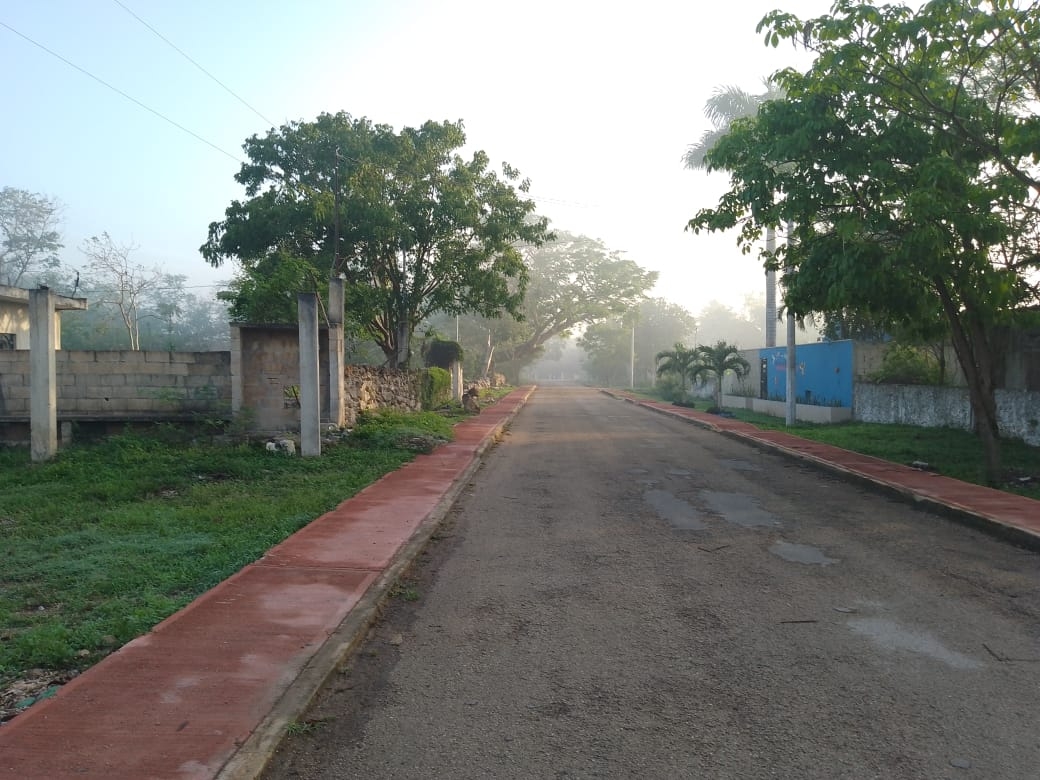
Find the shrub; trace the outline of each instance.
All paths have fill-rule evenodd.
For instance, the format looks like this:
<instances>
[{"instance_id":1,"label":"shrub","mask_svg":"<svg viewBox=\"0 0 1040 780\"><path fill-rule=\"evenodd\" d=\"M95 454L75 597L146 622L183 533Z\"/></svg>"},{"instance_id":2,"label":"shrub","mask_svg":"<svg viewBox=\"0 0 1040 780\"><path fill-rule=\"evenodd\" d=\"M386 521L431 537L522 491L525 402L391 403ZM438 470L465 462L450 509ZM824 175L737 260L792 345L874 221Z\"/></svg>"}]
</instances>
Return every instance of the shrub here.
<instances>
[{"instance_id":1,"label":"shrub","mask_svg":"<svg viewBox=\"0 0 1040 780\"><path fill-rule=\"evenodd\" d=\"M677 374L666 373L659 376L655 384L656 393L664 400L675 403L684 401L686 394L682 386L681 380Z\"/></svg>"},{"instance_id":2,"label":"shrub","mask_svg":"<svg viewBox=\"0 0 1040 780\"><path fill-rule=\"evenodd\" d=\"M451 440L451 423L439 415L428 412L417 414L408 414L384 410L379 412L364 412L360 414L353 432L353 438L357 443L367 447L405 449L422 452L429 452L439 444Z\"/></svg>"},{"instance_id":3,"label":"shrub","mask_svg":"<svg viewBox=\"0 0 1040 780\"><path fill-rule=\"evenodd\" d=\"M869 377L875 383L899 384L942 384L938 363L930 353L909 345L892 344L885 351L880 369Z\"/></svg>"},{"instance_id":4,"label":"shrub","mask_svg":"<svg viewBox=\"0 0 1040 780\"><path fill-rule=\"evenodd\" d=\"M458 342L435 338L425 346L423 356L426 367L435 367L448 370L453 362L462 362L464 353L462 347Z\"/></svg>"},{"instance_id":5,"label":"shrub","mask_svg":"<svg viewBox=\"0 0 1040 780\"><path fill-rule=\"evenodd\" d=\"M434 409L450 401L451 393L451 375L447 370L436 367L431 367L426 369L422 378L421 402L424 410Z\"/></svg>"}]
</instances>

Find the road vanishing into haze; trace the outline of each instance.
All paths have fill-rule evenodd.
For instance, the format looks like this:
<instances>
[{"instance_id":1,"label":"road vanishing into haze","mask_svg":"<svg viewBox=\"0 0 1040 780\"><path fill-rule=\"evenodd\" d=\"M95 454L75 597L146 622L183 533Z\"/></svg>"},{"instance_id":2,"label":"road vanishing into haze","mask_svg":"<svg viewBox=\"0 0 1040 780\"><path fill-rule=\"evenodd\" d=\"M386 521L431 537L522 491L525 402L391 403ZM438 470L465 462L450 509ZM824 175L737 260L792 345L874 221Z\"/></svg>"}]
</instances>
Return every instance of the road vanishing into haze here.
<instances>
[{"instance_id":1,"label":"road vanishing into haze","mask_svg":"<svg viewBox=\"0 0 1040 780\"><path fill-rule=\"evenodd\" d=\"M785 458L583 388L539 388L490 454L358 653L332 681L268 768L267 780L335 778L1023 778L1040 778L1040 556Z\"/></svg>"}]
</instances>

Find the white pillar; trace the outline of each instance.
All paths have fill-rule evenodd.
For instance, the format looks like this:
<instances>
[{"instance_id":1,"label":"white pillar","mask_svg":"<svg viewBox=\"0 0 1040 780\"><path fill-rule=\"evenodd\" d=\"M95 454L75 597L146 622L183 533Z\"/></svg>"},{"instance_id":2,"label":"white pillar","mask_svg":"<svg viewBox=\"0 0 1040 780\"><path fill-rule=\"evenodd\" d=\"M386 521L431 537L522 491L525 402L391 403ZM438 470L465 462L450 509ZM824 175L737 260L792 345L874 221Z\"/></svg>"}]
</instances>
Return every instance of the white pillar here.
<instances>
[{"instance_id":1,"label":"white pillar","mask_svg":"<svg viewBox=\"0 0 1040 780\"><path fill-rule=\"evenodd\" d=\"M451 397L456 402L461 403L463 395L463 368L462 361L452 361L449 369L451 377Z\"/></svg>"},{"instance_id":2,"label":"white pillar","mask_svg":"<svg viewBox=\"0 0 1040 780\"><path fill-rule=\"evenodd\" d=\"M630 389L634 390L635 386L635 326L633 323L631 337L630 360L630 381L629 383Z\"/></svg>"},{"instance_id":3,"label":"white pillar","mask_svg":"<svg viewBox=\"0 0 1040 780\"><path fill-rule=\"evenodd\" d=\"M301 456L321 456L320 422L320 386L319 363L318 314L317 293L298 293L299 324L300 380L300 412Z\"/></svg>"},{"instance_id":4,"label":"white pillar","mask_svg":"<svg viewBox=\"0 0 1040 780\"><path fill-rule=\"evenodd\" d=\"M31 461L36 462L49 460L57 453L56 388L56 350L55 295L50 289L42 288L29 291L30 363L30 423Z\"/></svg>"},{"instance_id":5,"label":"white pillar","mask_svg":"<svg viewBox=\"0 0 1040 780\"><path fill-rule=\"evenodd\" d=\"M344 279L339 276L330 280L328 317L329 321L328 363L329 369L329 416L332 423L339 427L343 426L345 422L344 379L345 370L344 293Z\"/></svg>"}]
</instances>

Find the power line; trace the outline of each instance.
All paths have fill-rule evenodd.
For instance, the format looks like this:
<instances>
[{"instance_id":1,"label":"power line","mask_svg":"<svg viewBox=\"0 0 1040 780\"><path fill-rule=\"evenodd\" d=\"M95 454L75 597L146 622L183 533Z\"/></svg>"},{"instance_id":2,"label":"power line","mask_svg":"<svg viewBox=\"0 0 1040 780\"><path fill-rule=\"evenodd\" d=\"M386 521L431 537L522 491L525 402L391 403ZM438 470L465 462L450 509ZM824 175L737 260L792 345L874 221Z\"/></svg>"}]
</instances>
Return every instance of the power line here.
<instances>
[{"instance_id":1,"label":"power line","mask_svg":"<svg viewBox=\"0 0 1040 780\"><path fill-rule=\"evenodd\" d=\"M112 0L139 22L177 52L251 111L273 127L276 123L266 117L197 62L135 13L119 0Z\"/></svg>"},{"instance_id":2,"label":"power line","mask_svg":"<svg viewBox=\"0 0 1040 780\"><path fill-rule=\"evenodd\" d=\"M135 104L193 137L236 162L244 164L241 159L218 146L205 138L138 100L130 95L79 66L64 57L0 20L0 25L30 43L113 91Z\"/></svg>"}]
</instances>

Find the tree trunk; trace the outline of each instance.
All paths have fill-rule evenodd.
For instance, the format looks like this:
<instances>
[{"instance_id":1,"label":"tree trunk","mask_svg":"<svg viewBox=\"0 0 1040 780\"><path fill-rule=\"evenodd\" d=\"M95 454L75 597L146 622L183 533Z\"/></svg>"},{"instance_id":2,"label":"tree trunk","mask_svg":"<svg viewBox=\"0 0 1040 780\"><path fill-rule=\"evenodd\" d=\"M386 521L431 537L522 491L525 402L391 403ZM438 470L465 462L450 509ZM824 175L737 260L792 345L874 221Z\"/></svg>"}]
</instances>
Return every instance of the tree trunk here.
<instances>
[{"instance_id":1,"label":"tree trunk","mask_svg":"<svg viewBox=\"0 0 1040 780\"><path fill-rule=\"evenodd\" d=\"M967 381L975 429L982 445L985 462L985 479L991 485L997 485L1002 479L1002 469L998 420L995 399L995 379L993 375L993 362L985 328L967 306L963 312L951 296L943 279L936 278L933 282L939 295L944 311L951 326L951 340L960 365Z\"/></svg>"},{"instance_id":2,"label":"tree trunk","mask_svg":"<svg viewBox=\"0 0 1040 780\"><path fill-rule=\"evenodd\" d=\"M492 335L491 330L488 330L487 351L486 358L484 362L483 377L485 379L489 378L490 373L495 349L494 345L492 343Z\"/></svg>"}]
</instances>

